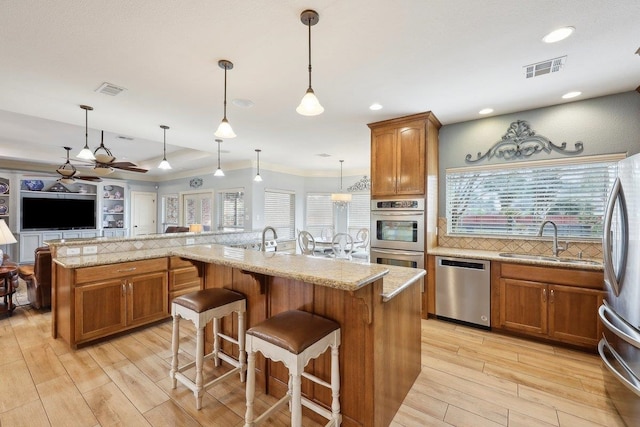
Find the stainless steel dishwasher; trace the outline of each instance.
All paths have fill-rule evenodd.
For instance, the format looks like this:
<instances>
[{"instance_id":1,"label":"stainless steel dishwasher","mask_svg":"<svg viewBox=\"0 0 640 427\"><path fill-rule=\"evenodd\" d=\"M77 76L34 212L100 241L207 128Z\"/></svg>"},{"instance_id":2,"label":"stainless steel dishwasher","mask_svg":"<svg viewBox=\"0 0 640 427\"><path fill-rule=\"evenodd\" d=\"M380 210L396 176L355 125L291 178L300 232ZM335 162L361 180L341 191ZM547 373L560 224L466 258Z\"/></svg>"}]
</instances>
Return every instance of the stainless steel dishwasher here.
<instances>
[{"instance_id":1,"label":"stainless steel dishwasher","mask_svg":"<svg viewBox=\"0 0 640 427\"><path fill-rule=\"evenodd\" d=\"M488 328L490 327L490 261L482 260L444 257L436 256L436 316L469 323Z\"/></svg>"}]
</instances>

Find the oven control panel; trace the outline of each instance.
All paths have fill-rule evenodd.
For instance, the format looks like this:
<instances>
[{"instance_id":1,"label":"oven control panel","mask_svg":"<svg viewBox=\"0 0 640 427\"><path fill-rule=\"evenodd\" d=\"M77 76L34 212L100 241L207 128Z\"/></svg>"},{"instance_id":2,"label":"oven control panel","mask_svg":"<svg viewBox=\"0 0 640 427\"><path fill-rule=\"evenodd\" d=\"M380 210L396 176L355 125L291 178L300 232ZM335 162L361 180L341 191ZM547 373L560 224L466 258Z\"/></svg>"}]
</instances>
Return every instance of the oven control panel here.
<instances>
[{"instance_id":1,"label":"oven control panel","mask_svg":"<svg viewBox=\"0 0 640 427\"><path fill-rule=\"evenodd\" d=\"M397 199L393 200L371 200L371 211L380 210L417 210L424 211L424 199Z\"/></svg>"}]
</instances>

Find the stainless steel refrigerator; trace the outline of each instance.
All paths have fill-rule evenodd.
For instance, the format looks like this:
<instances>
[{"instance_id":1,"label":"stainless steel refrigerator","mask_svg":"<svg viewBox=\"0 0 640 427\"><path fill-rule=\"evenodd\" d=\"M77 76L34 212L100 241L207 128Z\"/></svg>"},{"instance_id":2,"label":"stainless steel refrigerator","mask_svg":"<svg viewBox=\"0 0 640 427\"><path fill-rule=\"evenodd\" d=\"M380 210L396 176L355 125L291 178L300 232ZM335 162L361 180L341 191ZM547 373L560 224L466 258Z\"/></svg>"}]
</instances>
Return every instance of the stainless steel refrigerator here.
<instances>
[{"instance_id":1,"label":"stainless steel refrigerator","mask_svg":"<svg viewBox=\"0 0 640 427\"><path fill-rule=\"evenodd\" d=\"M599 316L604 326L604 335L597 347L603 362L606 390L623 420L629 426L640 426L640 153L618 162L618 175L608 201L604 224L603 248L604 274L607 291L607 295L603 304L599 309Z\"/></svg>"}]
</instances>

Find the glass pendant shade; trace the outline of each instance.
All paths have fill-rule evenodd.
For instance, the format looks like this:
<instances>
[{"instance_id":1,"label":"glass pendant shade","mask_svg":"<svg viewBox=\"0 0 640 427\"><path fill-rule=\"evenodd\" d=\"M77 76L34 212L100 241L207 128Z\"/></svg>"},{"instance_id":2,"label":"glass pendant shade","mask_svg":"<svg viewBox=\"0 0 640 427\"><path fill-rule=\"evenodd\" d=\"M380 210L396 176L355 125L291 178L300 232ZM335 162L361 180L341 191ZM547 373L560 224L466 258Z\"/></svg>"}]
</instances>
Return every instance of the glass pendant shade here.
<instances>
[{"instance_id":1,"label":"glass pendant shade","mask_svg":"<svg viewBox=\"0 0 640 427\"><path fill-rule=\"evenodd\" d=\"M223 138L233 138L237 136L234 132L226 117L224 117L221 122L216 131L214 134L216 137Z\"/></svg>"},{"instance_id":2,"label":"glass pendant shade","mask_svg":"<svg viewBox=\"0 0 640 427\"><path fill-rule=\"evenodd\" d=\"M324 109L320 103L314 92L312 88L309 88L296 109L296 112L302 115L309 116L313 116L318 115L324 112Z\"/></svg>"},{"instance_id":3,"label":"glass pendant shade","mask_svg":"<svg viewBox=\"0 0 640 427\"><path fill-rule=\"evenodd\" d=\"M95 157L93 153L90 149L88 145L88 111L93 109L92 107L84 105L79 106L85 110L85 145L83 149L78 153L76 157L81 159L88 160L95 160Z\"/></svg>"},{"instance_id":4,"label":"glass pendant shade","mask_svg":"<svg viewBox=\"0 0 640 427\"><path fill-rule=\"evenodd\" d=\"M224 177L225 175L222 169L221 170L220 159L220 145L222 141L223 140L217 139L216 140L216 141L218 145L218 167L214 174L215 177Z\"/></svg>"},{"instance_id":5,"label":"glass pendant shade","mask_svg":"<svg viewBox=\"0 0 640 427\"><path fill-rule=\"evenodd\" d=\"M169 163L166 158L166 130L170 128L169 127L165 125L160 125L160 126L163 130L164 135L163 146L163 159L158 166L158 168L164 170L168 170L172 169L171 165Z\"/></svg>"},{"instance_id":6,"label":"glass pendant shade","mask_svg":"<svg viewBox=\"0 0 640 427\"><path fill-rule=\"evenodd\" d=\"M113 168L100 165L96 165L93 170L95 174L101 177L106 176L114 172Z\"/></svg>"}]
</instances>

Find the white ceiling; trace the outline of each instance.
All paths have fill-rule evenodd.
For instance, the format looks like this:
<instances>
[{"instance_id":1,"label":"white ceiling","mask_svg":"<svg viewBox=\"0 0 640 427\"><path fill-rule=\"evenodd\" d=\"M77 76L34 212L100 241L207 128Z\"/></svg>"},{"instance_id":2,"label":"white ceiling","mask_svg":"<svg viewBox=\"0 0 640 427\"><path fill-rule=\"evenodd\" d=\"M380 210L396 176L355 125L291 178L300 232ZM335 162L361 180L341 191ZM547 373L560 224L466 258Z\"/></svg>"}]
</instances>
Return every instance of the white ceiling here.
<instances>
[{"instance_id":1,"label":"white ceiling","mask_svg":"<svg viewBox=\"0 0 640 427\"><path fill-rule=\"evenodd\" d=\"M339 159L344 159L345 174L361 173L369 168L369 132L366 123L431 110L445 124L476 119L481 108L493 107L496 115L562 103L561 94L576 90L584 92L577 100L633 90L640 84L640 57L634 53L640 48L639 0L399 0L278 0L131 0L83 1L4 0L0 4L0 167L10 165L9 160L28 160L50 170L63 162L65 144L73 147L75 154L84 144L85 112L79 108L80 103L95 107L89 114L89 146L98 147L100 130L105 130L105 143L120 160L128 160L152 169L144 177L158 180L204 167L215 169L217 148L213 134L223 115L223 70L217 66L218 59L230 59L236 66L228 72L228 119L239 137L222 142L222 168L248 166L255 158L254 148L261 148L261 166L312 174L339 173ZM302 117L294 111L307 87L307 29L300 21L299 14L308 7L317 10L321 20L312 29L313 87L326 112L316 117ZM567 54L567 64L560 73L525 80L522 66ZM577 28L573 36L556 44L543 44L540 39L551 30L568 25ZM169 173L155 169L162 156L162 124L167 124L167 158L175 168ZM114 97L94 92L105 81L128 90ZM248 109L233 105L232 99L249 99L256 105ZM379 111L369 111L368 106L377 101L385 107ZM127 173L128 178L140 178L139 174Z\"/></svg>"}]
</instances>

